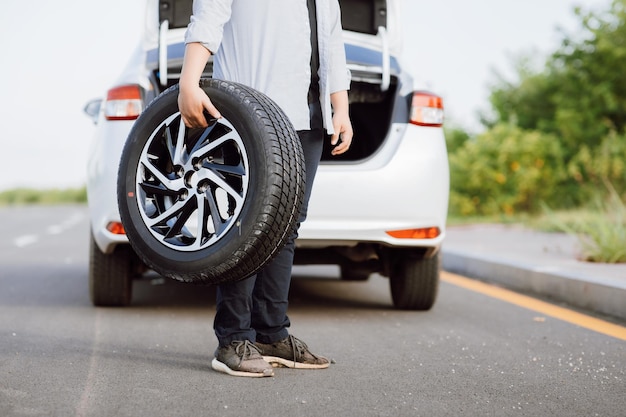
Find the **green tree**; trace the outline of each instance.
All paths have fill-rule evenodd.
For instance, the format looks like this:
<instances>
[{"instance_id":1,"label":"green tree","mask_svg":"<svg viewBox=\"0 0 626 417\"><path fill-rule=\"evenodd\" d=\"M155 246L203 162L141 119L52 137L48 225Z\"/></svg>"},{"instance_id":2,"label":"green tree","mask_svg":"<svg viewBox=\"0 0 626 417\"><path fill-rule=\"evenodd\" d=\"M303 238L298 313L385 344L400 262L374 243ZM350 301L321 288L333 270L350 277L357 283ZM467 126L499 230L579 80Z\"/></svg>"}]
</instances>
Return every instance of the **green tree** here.
<instances>
[{"instance_id":1,"label":"green tree","mask_svg":"<svg viewBox=\"0 0 626 417\"><path fill-rule=\"evenodd\" d=\"M491 91L490 100L496 117L486 122L488 127L501 122L513 123L521 128L559 134L560 139L566 146L566 157L574 156L583 144L593 147L598 146L603 137L612 131L623 133L626 129L626 45L626 0L614 0L607 12L593 13L575 9L581 21L582 30L575 35L564 39L560 48L550 56L542 70L538 72L529 70L525 65L517 65L517 82L500 80Z\"/></svg>"},{"instance_id":2,"label":"green tree","mask_svg":"<svg viewBox=\"0 0 626 417\"><path fill-rule=\"evenodd\" d=\"M511 124L525 131L536 131L553 136L561 145L562 164L566 167L567 176L559 187L564 193L563 199L552 199L558 207L583 204L595 193L604 189L602 181L608 181L623 194L626 190L626 170L623 162L626 158L626 35L626 0L614 0L606 12L590 12L579 9L574 10L580 20L581 30L565 38L557 51L550 55L545 64L540 70L533 70L522 60L516 66L517 80L513 82L502 79L497 81L490 94L490 101L493 110L491 119L484 120L485 126L491 129L503 123Z\"/></svg>"},{"instance_id":3,"label":"green tree","mask_svg":"<svg viewBox=\"0 0 626 417\"><path fill-rule=\"evenodd\" d=\"M529 67L527 59L523 58L516 63L517 81L512 82L500 77L492 88L490 96L490 102L494 111L494 116L490 118L484 116L482 121L485 126L490 128L500 123L511 123L525 130L538 130L548 133L557 133L558 129L555 125L556 104L554 99L560 86L548 68L540 72L536 72Z\"/></svg>"},{"instance_id":4,"label":"green tree","mask_svg":"<svg viewBox=\"0 0 626 417\"><path fill-rule=\"evenodd\" d=\"M585 144L592 149L598 147L604 137L612 131L622 134L626 129L626 53L626 0L614 0L608 12L596 14L577 11L584 29L582 39L565 39L561 48L552 57L548 64L551 75L560 86L553 96L556 111L554 117L557 128L569 151L568 156L576 154L576 150Z\"/></svg>"}]
</instances>

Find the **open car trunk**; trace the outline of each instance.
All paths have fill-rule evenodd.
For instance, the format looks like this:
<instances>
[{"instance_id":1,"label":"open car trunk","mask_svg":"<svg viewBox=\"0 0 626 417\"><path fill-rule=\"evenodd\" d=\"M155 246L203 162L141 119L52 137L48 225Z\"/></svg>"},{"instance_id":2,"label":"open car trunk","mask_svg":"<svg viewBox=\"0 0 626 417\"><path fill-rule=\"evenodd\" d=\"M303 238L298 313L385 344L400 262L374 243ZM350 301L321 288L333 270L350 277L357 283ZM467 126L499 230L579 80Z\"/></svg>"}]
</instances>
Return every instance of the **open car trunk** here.
<instances>
[{"instance_id":1,"label":"open car trunk","mask_svg":"<svg viewBox=\"0 0 626 417\"><path fill-rule=\"evenodd\" d=\"M354 133L354 139L350 150L341 156L331 156L330 141L326 141L322 159L324 163L355 161L366 159L376 153L386 138L390 128L394 114L408 114L408 100L398 97L400 68L394 55L398 50L398 21L395 8L396 0L340 0L342 11L342 24L345 34L347 63L352 75L352 79L349 97L351 105L350 110ZM184 30L188 24L192 9L192 0L158 0L160 32L162 34L175 29ZM177 43L167 46L167 68L165 74L159 70L159 61L163 62L163 54L156 50L148 51L148 61L153 64L155 82L160 83L162 88L175 84L180 74L184 45ZM210 76L212 65L209 61L204 76ZM166 40L161 39L162 46L168 44Z\"/></svg>"},{"instance_id":2,"label":"open car trunk","mask_svg":"<svg viewBox=\"0 0 626 417\"><path fill-rule=\"evenodd\" d=\"M322 162L340 161L344 163L348 161L357 161L365 159L373 155L382 145L390 129L394 105L406 105L405 101L396 101L397 79L394 78L387 91L381 91L380 85L361 81L352 81L349 93L350 107L350 113L354 134L352 144L348 152L335 156L331 155L330 141L325 142L324 151L322 155Z\"/></svg>"}]
</instances>

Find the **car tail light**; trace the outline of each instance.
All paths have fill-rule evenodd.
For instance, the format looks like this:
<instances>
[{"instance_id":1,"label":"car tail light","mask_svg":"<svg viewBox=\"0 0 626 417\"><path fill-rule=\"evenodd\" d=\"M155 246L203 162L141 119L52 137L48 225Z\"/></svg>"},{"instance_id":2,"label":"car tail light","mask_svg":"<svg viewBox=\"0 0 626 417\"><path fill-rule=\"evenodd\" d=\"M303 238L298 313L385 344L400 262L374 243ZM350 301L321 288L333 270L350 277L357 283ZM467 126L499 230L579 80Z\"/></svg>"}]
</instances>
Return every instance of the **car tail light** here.
<instances>
[{"instance_id":1,"label":"car tail light","mask_svg":"<svg viewBox=\"0 0 626 417\"><path fill-rule=\"evenodd\" d=\"M143 104L140 87L137 85L125 85L108 90L107 97L105 104L105 118L108 120L134 120L138 117L142 110Z\"/></svg>"},{"instance_id":2,"label":"car tail light","mask_svg":"<svg viewBox=\"0 0 626 417\"><path fill-rule=\"evenodd\" d=\"M110 222L109 224L108 222L106 229L110 232L117 235L125 235L125 230L123 224L120 222Z\"/></svg>"},{"instance_id":3,"label":"car tail light","mask_svg":"<svg viewBox=\"0 0 626 417\"><path fill-rule=\"evenodd\" d=\"M404 239L432 239L437 237L442 233L438 227L425 227L427 228L408 229L404 230L386 231L387 234L395 238Z\"/></svg>"},{"instance_id":4,"label":"car tail light","mask_svg":"<svg viewBox=\"0 0 626 417\"><path fill-rule=\"evenodd\" d=\"M422 91L417 91L413 93L410 121L413 124L423 126L442 126L444 118L443 102L442 98L431 93Z\"/></svg>"}]
</instances>

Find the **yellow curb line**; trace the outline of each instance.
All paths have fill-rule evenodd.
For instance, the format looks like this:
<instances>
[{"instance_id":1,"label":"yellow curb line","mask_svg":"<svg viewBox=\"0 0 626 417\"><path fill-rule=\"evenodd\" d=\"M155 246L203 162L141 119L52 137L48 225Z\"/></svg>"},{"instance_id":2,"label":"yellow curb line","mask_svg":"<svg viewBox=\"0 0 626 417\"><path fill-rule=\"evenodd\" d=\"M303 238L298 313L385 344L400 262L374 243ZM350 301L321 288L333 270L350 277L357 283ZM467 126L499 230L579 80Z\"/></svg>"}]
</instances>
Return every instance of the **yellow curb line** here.
<instances>
[{"instance_id":1,"label":"yellow curb line","mask_svg":"<svg viewBox=\"0 0 626 417\"><path fill-rule=\"evenodd\" d=\"M530 297L516 293L512 291L481 282L458 275L442 271L441 276L441 280L448 283L479 293L531 310L535 311L560 320L600 333L619 339L626 341L626 327L595 318Z\"/></svg>"}]
</instances>

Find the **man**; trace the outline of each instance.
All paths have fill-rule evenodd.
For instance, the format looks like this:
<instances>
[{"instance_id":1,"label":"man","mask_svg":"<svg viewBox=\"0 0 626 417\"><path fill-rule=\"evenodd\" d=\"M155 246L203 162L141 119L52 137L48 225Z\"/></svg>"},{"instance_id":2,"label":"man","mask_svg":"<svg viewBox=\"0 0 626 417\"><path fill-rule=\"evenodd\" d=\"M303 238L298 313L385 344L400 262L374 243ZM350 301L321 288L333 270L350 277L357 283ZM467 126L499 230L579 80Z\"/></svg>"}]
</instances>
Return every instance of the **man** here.
<instances>
[{"instance_id":1,"label":"man","mask_svg":"<svg viewBox=\"0 0 626 417\"><path fill-rule=\"evenodd\" d=\"M214 56L213 77L242 83L265 93L283 109L297 131L302 144L306 166L306 184L305 197L299 221L304 221L313 181L321 155L326 132L331 135L332 155L338 155L349 150L353 134L348 109L349 73L347 69L341 30L340 8L337 0L194 0L192 17L185 37L186 49L179 87L179 106L185 125L196 128L208 126L203 111L219 119L220 114L198 83L208 58ZM256 275L241 281L219 285L214 329L219 342L212 365L213 369L232 375L256 377L273 376L273 365L303 369L318 369L330 366L328 359L311 353L306 344L288 333L290 322L287 316L288 297L296 237L294 233L274 260Z\"/></svg>"}]
</instances>

